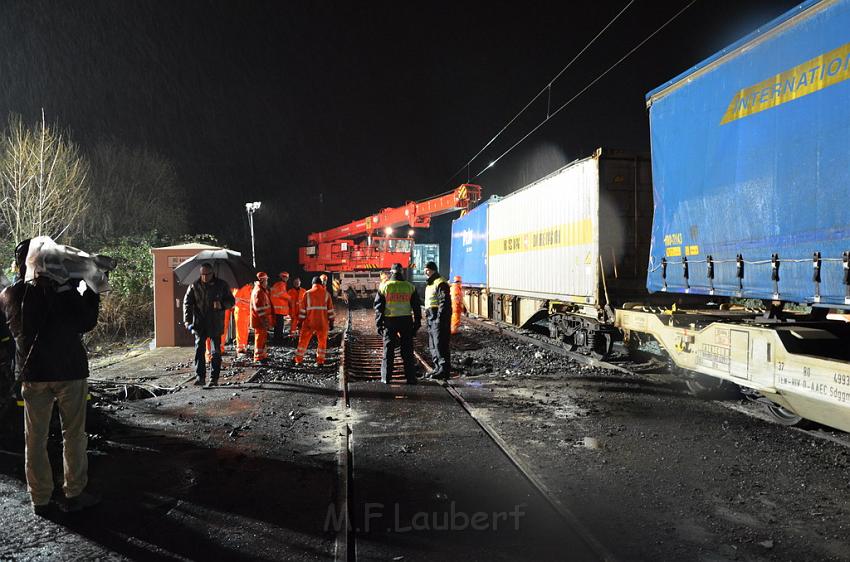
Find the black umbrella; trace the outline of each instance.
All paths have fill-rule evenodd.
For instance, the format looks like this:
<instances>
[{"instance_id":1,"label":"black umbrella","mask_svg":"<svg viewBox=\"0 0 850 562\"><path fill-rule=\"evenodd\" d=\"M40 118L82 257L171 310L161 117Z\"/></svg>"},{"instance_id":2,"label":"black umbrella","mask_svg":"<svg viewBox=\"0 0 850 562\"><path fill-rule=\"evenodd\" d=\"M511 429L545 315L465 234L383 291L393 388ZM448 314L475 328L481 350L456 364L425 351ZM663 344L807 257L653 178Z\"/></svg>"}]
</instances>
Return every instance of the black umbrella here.
<instances>
[{"instance_id":1,"label":"black umbrella","mask_svg":"<svg viewBox=\"0 0 850 562\"><path fill-rule=\"evenodd\" d=\"M185 285L191 285L200 278L200 271L202 264L209 263L212 267L216 277L226 281L231 288L238 288L256 280L256 269L242 257L240 253L224 249L222 250L203 250L174 269L178 282Z\"/></svg>"}]
</instances>

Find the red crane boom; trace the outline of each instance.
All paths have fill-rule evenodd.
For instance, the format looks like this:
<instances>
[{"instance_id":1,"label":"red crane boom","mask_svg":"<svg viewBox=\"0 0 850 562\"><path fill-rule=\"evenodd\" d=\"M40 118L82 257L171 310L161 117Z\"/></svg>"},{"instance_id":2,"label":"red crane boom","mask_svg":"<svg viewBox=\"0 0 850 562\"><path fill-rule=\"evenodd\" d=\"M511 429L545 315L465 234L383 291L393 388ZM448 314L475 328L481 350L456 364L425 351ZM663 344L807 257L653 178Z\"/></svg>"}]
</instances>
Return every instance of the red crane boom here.
<instances>
[{"instance_id":1,"label":"red crane boom","mask_svg":"<svg viewBox=\"0 0 850 562\"><path fill-rule=\"evenodd\" d=\"M299 261L306 271L325 271L334 272L381 269L387 269L394 263L401 263L405 267L409 266L413 240L410 236L392 237L392 231L400 227L419 228L428 228L433 217L459 210L464 212L474 206L481 199L481 187L473 184L463 184L450 192L418 202L409 202L399 207L382 209L373 215L321 232L308 235L308 246L299 249ZM368 238L364 243L358 243L356 239Z\"/></svg>"}]
</instances>

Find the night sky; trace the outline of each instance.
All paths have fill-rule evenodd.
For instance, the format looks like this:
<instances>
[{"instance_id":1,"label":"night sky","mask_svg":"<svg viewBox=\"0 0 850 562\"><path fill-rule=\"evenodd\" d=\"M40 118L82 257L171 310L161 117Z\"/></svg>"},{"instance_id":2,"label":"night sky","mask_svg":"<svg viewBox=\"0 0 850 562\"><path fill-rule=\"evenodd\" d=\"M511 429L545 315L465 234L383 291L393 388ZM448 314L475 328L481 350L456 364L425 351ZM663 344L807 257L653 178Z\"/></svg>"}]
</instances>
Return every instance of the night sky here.
<instances>
[{"instance_id":1,"label":"night sky","mask_svg":"<svg viewBox=\"0 0 850 562\"><path fill-rule=\"evenodd\" d=\"M213 233L233 248L249 251L244 202L260 199L264 206L256 216L259 264L292 267L308 232L338 225L382 208L440 193L467 179L466 174L451 177L625 5L627 0L588 2L361 2L53 1L30 0L0 3L0 110L36 120L43 106L48 118L68 128L74 140L86 147L108 137L129 146L145 146L174 161L192 200L191 220L194 231ZM796 5L798 1L698 1L678 19L480 178L474 176L546 115L546 97L471 166L472 180L483 185L486 194L505 194L600 146L641 150L649 149L645 93ZM639 0L552 86L552 107L562 104L689 2Z\"/></svg>"}]
</instances>

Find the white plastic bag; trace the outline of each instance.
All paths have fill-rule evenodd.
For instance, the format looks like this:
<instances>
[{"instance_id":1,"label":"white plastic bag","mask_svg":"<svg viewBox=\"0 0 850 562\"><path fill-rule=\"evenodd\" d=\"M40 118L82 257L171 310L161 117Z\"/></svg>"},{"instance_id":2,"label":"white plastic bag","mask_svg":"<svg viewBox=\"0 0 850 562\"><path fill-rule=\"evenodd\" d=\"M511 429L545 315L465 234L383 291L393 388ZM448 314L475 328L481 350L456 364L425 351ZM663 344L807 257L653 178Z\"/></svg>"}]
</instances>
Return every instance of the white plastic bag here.
<instances>
[{"instance_id":1,"label":"white plastic bag","mask_svg":"<svg viewBox=\"0 0 850 562\"><path fill-rule=\"evenodd\" d=\"M109 257L96 254L91 254L70 246L56 244L49 236L39 236L31 240L26 262L27 271L25 280L30 281L38 277L46 277L62 284L73 279L82 280L94 291L98 293L105 293L112 289L108 280L108 272L114 269L116 265L115 260Z\"/></svg>"}]
</instances>

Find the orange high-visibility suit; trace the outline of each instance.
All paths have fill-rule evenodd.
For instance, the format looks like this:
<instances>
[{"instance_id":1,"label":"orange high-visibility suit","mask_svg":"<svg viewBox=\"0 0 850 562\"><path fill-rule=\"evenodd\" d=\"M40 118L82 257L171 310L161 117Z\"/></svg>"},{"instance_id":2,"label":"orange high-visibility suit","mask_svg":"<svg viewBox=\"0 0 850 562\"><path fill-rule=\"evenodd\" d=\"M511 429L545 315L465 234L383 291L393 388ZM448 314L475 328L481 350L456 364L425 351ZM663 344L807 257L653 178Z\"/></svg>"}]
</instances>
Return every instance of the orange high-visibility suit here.
<instances>
[{"instance_id":1,"label":"orange high-visibility suit","mask_svg":"<svg viewBox=\"0 0 850 562\"><path fill-rule=\"evenodd\" d=\"M289 315L289 300L287 286L287 282L281 280L276 282L271 286L270 293L271 301L275 315Z\"/></svg>"},{"instance_id":2,"label":"orange high-visibility suit","mask_svg":"<svg viewBox=\"0 0 850 562\"><path fill-rule=\"evenodd\" d=\"M317 339L317 348L316 363L320 366L324 364L327 344L328 331L334 320L334 308L330 295L321 284L314 284L312 288L305 293L301 306L299 317L301 331L295 357L295 363L300 364L303 360L304 354L314 334Z\"/></svg>"},{"instance_id":3,"label":"orange high-visibility suit","mask_svg":"<svg viewBox=\"0 0 850 562\"><path fill-rule=\"evenodd\" d=\"M274 313L269 292L267 286L267 281L268 277L264 273L260 272L251 294L251 327L254 331L255 335L254 350L254 361L260 361L268 358L266 346L268 339L268 333L274 324Z\"/></svg>"},{"instance_id":4,"label":"orange high-visibility suit","mask_svg":"<svg viewBox=\"0 0 850 562\"><path fill-rule=\"evenodd\" d=\"M285 317L290 315L289 306L289 299L287 285L289 276L287 272L281 272L279 275L280 280L276 282L271 286L270 291L271 300L275 315L274 334L274 340L278 343L282 343L284 328Z\"/></svg>"},{"instance_id":5,"label":"orange high-visibility suit","mask_svg":"<svg viewBox=\"0 0 850 562\"><path fill-rule=\"evenodd\" d=\"M288 292L290 303L290 308L292 319L291 318L290 335L295 334L300 324L299 314L304 296L307 291L299 286L291 288Z\"/></svg>"},{"instance_id":6,"label":"orange high-visibility suit","mask_svg":"<svg viewBox=\"0 0 850 562\"><path fill-rule=\"evenodd\" d=\"M451 327L450 329L452 335L458 333L461 322L461 316L465 310L465 306L463 300L463 289L460 276L455 276L454 281L450 288L450 292L452 305Z\"/></svg>"},{"instance_id":7,"label":"orange high-visibility suit","mask_svg":"<svg viewBox=\"0 0 850 562\"><path fill-rule=\"evenodd\" d=\"M253 285L249 283L238 289L233 289L233 293L235 298L236 303L234 307L235 313L236 349L236 353L238 354L247 352L249 329L251 317L251 297Z\"/></svg>"}]
</instances>

